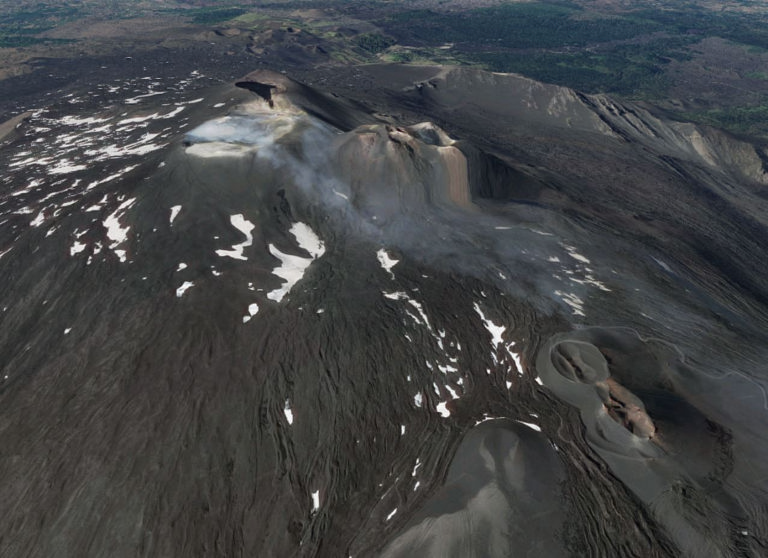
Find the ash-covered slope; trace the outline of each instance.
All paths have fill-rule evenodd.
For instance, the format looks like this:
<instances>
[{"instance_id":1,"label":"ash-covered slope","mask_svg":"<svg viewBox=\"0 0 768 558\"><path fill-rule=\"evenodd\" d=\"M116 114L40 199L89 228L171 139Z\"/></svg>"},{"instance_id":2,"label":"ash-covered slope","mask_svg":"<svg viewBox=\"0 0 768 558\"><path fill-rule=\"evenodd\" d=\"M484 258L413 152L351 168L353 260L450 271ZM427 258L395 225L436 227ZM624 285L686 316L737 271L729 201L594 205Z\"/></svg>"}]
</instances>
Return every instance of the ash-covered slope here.
<instances>
[{"instance_id":1,"label":"ash-covered slope","mask_svg":"<svg viewBox=\"0 0 768 558\"><path fill-rule=\"evenodd\" d=\"M757 150L713 132L662 121L639 109L518 78L471 70L365 66L373 87L357 99L321 92L274 73L257 71L231 86L168 98L150 91L125 103L74 112L68 102L33 111L1 148L6 167L0 204L0 366L0 502L0 554L18 556L570 556L760 556L766 550L766 376L765 225Z\"/></svg>"}]
</instances>

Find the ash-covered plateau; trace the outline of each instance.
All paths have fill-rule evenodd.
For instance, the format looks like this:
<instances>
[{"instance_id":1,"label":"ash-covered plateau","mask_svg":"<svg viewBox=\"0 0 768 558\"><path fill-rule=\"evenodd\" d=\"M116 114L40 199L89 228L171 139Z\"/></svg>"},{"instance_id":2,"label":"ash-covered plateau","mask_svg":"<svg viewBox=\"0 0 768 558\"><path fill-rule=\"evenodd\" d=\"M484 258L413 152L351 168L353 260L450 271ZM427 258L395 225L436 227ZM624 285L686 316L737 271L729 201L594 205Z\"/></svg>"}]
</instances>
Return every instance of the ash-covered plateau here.
<instances>
[{"instance_id":1,"label":"ash-covered plateau","mask_svg":"<svg viewBox=\"0 0 768 558\"><path fill-rule=\"evenodd\" d=\"M50 98L0 126L0 556L77 557L265 556L502 557L521 556L758 557L768 555L768 315L767 152L716 130L668 120L634 105L508 75L461 68L372 65L356 68L367 89L323 91L276 72L256 71L229 85L212 86L197 72L178 80L143 78Z\"/></svg>"}]
</instances>

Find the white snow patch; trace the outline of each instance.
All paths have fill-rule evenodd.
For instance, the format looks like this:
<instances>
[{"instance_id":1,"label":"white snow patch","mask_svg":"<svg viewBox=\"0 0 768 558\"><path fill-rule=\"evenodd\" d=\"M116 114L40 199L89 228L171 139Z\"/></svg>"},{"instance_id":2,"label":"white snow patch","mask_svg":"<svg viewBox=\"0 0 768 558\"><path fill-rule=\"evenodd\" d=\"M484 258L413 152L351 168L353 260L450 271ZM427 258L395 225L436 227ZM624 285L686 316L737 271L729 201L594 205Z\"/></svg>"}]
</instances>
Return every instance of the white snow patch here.
<instances>
[{"instance_id":1,"label":"white snow patch","mask_svg":"<svg viewBox=\"0 0 768 558\"><path fill-rule=\"evenodd\" d=\"M243 214L237 214L230 217L230 221L233 226L245 235L246 239L243 243L233 245L231 250L216 250L216 254L223 257L229 257L240 260L248 260L243 254L244 248L251 246L253 242L252 232L255 227L255 225L244 218Z\"/></svg>"},{"instance_id":2,"label":"white snow patch","mask_svg":"<svg viewBox=\"0 0 768 558\"><path fill-rule=\"evenodd\" d=\"M389 293L382 291L384 297L391 300L403 300L416 309L420 317L414 315L406 310L406 313L418 324L424 325L431 331L432 327L421 303L411 298L404 292L400 291Z\"/></svg>"},{"instance_id":3,"label":"white snow patch","mask_svg":"<svg viewBox=\"0 0 768 558\"><path fill-rule=\"evenodd\" d=\"M181 298L185 293L188 289L194 286L194 283L190 281L185 281L181 286L177 288L176 293L177 298Z\"/></svg>"},{"instance_id":4,"label":"white snow patch","mask_svg":"<svg viewBox=\"0 0 768 558\"><path fill-rule=\"evenodd\" d=\"M485 422L487 422L492 420L496 420L503 417L497 417L491 416L487 413L484 413L482 419L476 421L474 424L476 426Z\"/></svg>"},{"instance_id":5,"label":"white snow patch","mask_svg":"<svg viewBox=\"0 0 768 558\"><path fill-rule=\"evenodd\" d=\"M42 209L35 218L35 219L30 222L30 226L37 227L41 225L45 220L44 212Z\"/></svg>"},{"instance_id":6,"label":"white snow patch","mask_svg":"<svg viewBox=\"0 0 768 558\"><path fill-rule=\"evenodd\" d=\"M570 281L578 284L594 286L601 290L605 292L609 292L612 290L605 285L605 284L598 280L591 274L587 273L584 279L579 279L574 277L570 277Z\"/></svg>"},{"instance_id":7,"label":"white snow patch","mask_svg":"<svg viewBox=\"0 0 768 558\"><path fill-rule=\"evenodd\" d=\"M392 258L386 250L382 248L377 251L377 258L382 268L394 279L395 277L394 273L391 271L394 266L398 264L400 260Z\"/></svg>"},{"instance_id":8,"label":"white snow patch","mask_svg":"<svg viewBox=\"0 0 768 558\"><path fill-rule=\"evenodd\" d=\"M146 122L150 120L156 119L158 117L158 113L154 113L149 115L140 117L134 117L126 119L119 121L116 125L119 127Z\"/></svg>"},{"instance_id":9,"label":"white snow patch","mask_svg":"<svg viewBox=\"0 0 768 558\"><path fill-rule=\"evenodd\" d=\"M589 259L582 255L577 252L575 247L565 244L563 246L568 253L570 257L580 262L588 264L591 263Z\"/></svg>"},{"instance_id":10,"label":"white snow patch","mask_svg":"<svg viewBox=\"0 0 768 558\"><path fill-rule=\"evenodd\" d=\"M176 270L177 272L182 271L188 267L186 263L182 262L180 262Z\"/></svg>"},{"instance_id":11,"label":"white snow patch","mask_svg":"<svg viewBox=\"0 0 768 558\"><path fill-rule=\"evenodd\" d=\"M533 423L526 422L517 420L517 422L526 426L536 431L541 432L541 428L537 425Z\"/></svg>"},{"instance_id":12,"label":"white snow patch","mask_svg":"<svg viewBox=\"0 0 768 558\"><path fill-rule=\"evenodd\" d=\"M90 184L86 187L86 191L89 191L97 186L113 180L133 170L139 166L138 164L136 165L131 165L126 167L122 170L107 177L103 179L95 181Z\"/></svg>"},{"instance_id":13,"label":"white snow patch","mask_svg":"<svg viewBox=\"0 0 768 558\"><path fill-rule=\"evenodd\" d=\"M259 308L258 304L254 303L253 303L248 306L248 315L244 316L243 317L242 319L243 323L247 323L254 316L258 313L259 309Z\"/></svg>"},{"instance_id":14,"label":"white snow patch","mask_svg":"<svg viewBox=\"0 0 768 558\"><path fill-rule=\"evenodd\" d=\"M64 335L68 335L71 332L72 328L66 328L64 331Z\"/></svg>"},{"instance_id":15,"label":"white snow patch","mask_svg":"<svg viewBox=\"0 0 768 558\"><path fill-rule=\"evenodd\" d=\"M423 403L423 397L421 393L420 392L414 395L414 403L416 407L421 408Z\"/></svg>"},{"instance_id":16,"label":"white snow patch","mask_svg":"<svg viewBox=\"0 0 768 558\"><path fill-rule=\"evenodd\" d=\"M504 326L498 326L492 321L485 316L478 303L474 303L474 308L476 312L480 317L483 322L485 327L492 336L492 343L496 348L503 343L502 335L507 328Z\"/></svg>"},{"instance_id":17,"label":"white snow patch","mask_svg":"<svg viewBox=\"0 0 768 558\"><path fill-rule=\"evenodd\" d=\"M585 316L583 309L583 300L578 297L572 293L568 293L558 290L553 293L558 296L573 310L573 314L579 316Z\"/></svg>"},{"instance_id":18,"label":"white snow patch","mask_svg":"<svg viewBox=\"0 0 768 558\"><path fill-rule=\"evenodd\" d=\"M315 512L319 509L320 505L320 498L319 491L314 491L312 494L313 507L313 511L315 511Z\"/></svg>"},{"instance_id":19,"label":"white snow patch","mask_svg":"<svg viewBox=\"0 0 768 558\"><path fill-rule=\"evenodd\" d=\"M290 400L286 399L284 407L284 414L289 425L292 425L293 423L294 418L293 413L291 407Z\"/></svg>"},{"instance_id":20,"label":"white snow patch","mask_svg":"<svg viewBox=\"0 0 768 558\"><path fill-rule=\"evenodd\" d=\"M662 261L654 257L652 257L653 260L668 273L673 273L673 272L669 265Z\"/></svg>"},{"instance_id":21,"label":"white snow patch","mask_svg":"<svg viewBox=\"0 0 768 558\"><path fill-rule=\"evenodd\" d=\"M308 225L299 222L293 224L290 230L300 247L309 253L311 257L307 258L283 253L272 244L268 244L270 253L281 261L281 265L273 270L273 273L285 281L283 286L268 293L266 297L279 303L303 277L310 264L325 253L325 247L323 242Z\"/></svg>"},{"instance_id":22,"label":"white snow patch","mask_svg":"<svg viewBox=\"0 0 768 558\"><path fill-rule=\"evenodd\" d=\"M55 175L66 174L83 170L88 169L87 165L81 164L75 164L66 159L63 159L57 163L54 167L48 169L47 171L49 175Z\"/></svg>"},{"instance_id":23,"label":"white snow patch","mask_svg":"<svg viewBox=\"0 0 768 558\"><path fill-rule=\"evenodd\" d=\"M440 402L437 406L436 408L439 414L444 418L446 418L450 416L450 412L447 408L447 402Z\"/></svg>"},{"instance_id":24,"label":"white snow patch","mask_svg":"<svg viewBox=\"0 0 768 558\"><path fill-rule=\"evenodd\" d=\"M171 211L169 220L171 225L172 224L178 215L183 206L180 205L176 205L171 207Z\"/></svg>"},{"instance_id":25,"label":"white snow patch","mask_svg":"<svg viewBox=\"0 0 768 558\"><path fill-rule=\"evenodd\" d=\"M506 349L508 353L515 363L519 374L522 376L523 374L523 368L520 356L519 354L512 351L512 347L516 346L514 341L506 345Z\"/></svg>"},{"instance_id":26,"label":"white snow patch","mask_svg":"<svg viewBox=\"0 0 768 558\"><path fill-rule=\"evenodd\" d=\"M82 126L106 122L110 120L110 118L98 119L100 118L92 117L79 118L75 116L65 116L57 121L57 123L66 125L71 126Z\"/></svg>"},{"instance_id":27,"label":"white snow patch","mask_svg":"<svg viewBox=\"0 0 768 558\"><path fill-rule=\"evenodd\" d=\"M86 244L75 241L71 247L70 248L70 255L73 256L84 251L87 247Z\"/></svg>"},{"instance_id":28,"label":"white snow patch","mask_svg":"<svg viewBox=\"0 0 768 558\"><path fill-rule=\"evenodd\" d=\"M392 512L386 517L386 521L389 521L397 513L398 509L399 508L394 508Z\"/></svg>"},{"instance_id":29,"label":"white snow patch","mask_svg":"<svg viewBox=\"0 0 768 558\"><path fill-rule=\"evenodd\" d=\"M17 197L36 189L43 184L41 181L36 179L31 181L24 188L15 191L10 194L13 197ZM8 166L13 166L12 164Z\"/></svg>"},{"instance_id":30,"label":"white snow patch","mask_svg":"<svg viewBox=\"0 0 768 558\"><path fill-rule=\"evenodd\" d=\"M178 107L172 111L159 117L161 119L170 119L174 117L180 113L184 110L185 110L185 107L181 106Z\"/></svg>"},{"instance_id":31,"label":"white snow patch","mask_svg":"<svg viewBox=\"0 0 768 558\"><path fill-rule=\"evenodd\" d=\"M438 368L443 374L447 374L449 372L458 372L457 368L451 365L446 365L438 364Z\"/></svg>"},{"instance_id":32,"label":"white snow patch","mask_svg":"<svg viewBox=\"0 0 768 558\"><path fill-rule=\"evenodd\" d=\"M107 236L110 241L109 247L117 254L121 262L126 262L125 251L115 249L120 245L128 238L129 226L123 227L120 223L119 219L128 208L135 202L135 198L131 198L120 204L117 209L104 220L103 224L107 231Z\"/></svg>"},{"instance_id":33,"label":"white snow patch","mask_svg":"<svg viewBox=\"0 0 768 558\"><path fill-rule=\"evenodd\" d=\"M136 96L136 97L125 99L123 103L130 105L139 103L141 99L153 96L165 94L165 91L151 91L145 94Z\"/></svg>"},{"instance_id":34,"label":"white snow patch","mask_svg":"<svg viewBox=\"0 0 768 558\"><path fill-rule=\"evenodd\" d=\"M160 134L146 134L134 143L126 145L119 145L115 144L100 147L96 149L89 149L84 152L85 155L91 157L93 161L101 161L135 155L144 155L162 148L166 144L153 144L147 143Z\"/></svg>"},{"instance_id":35,"label":"white snow patch","mask_svg":"<svg viewBox=\"0 0 768 558\"><path fill-rule=\"evenodd\" d=\"M290 232L296 239L300 247L302 248L311 254L314 259L318 258L325 253L324 243L322 241L309 226L300 222L298 222L291 226Z\"/></svg>"}]
</instances>

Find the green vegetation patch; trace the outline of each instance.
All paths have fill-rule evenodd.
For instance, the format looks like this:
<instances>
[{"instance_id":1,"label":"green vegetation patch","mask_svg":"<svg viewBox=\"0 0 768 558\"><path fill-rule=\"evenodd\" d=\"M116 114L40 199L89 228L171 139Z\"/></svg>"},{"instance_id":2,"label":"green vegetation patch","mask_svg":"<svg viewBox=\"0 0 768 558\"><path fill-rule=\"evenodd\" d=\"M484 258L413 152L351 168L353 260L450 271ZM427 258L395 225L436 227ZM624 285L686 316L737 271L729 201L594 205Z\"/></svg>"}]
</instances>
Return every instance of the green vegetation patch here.
<instances>
[{"instance_id":1,"label":"green vegetation patch","mask_svg":"<svg viewBox=\"0 0 768 558\"><path fill-rule=\"evenodd\" d=\"M51 29L62 23L76 19L81 15L79 9L72 7L47 7L42 6L38 10L28 10L10 11L3 13L0 12L0 32L4 35L30 35L40 33Z\"/></svg>"},{"instance_id":2,"label":"green vegetation patch","mask_svg":"<svg viewBox=\"0 0 768 558\"><path fill-rule=\"evenodd\" d=\"M183 8L166 8L157 10L162 14L171 14L190 18L192 23L202 25L214 25L235 19L243 16L250 11L246 8L235 6L225 6L223 7L205 7L189 9Z\"/></svg>"},{"instance_id":3,"label":"green vegetation patch","mask_svg":"<svg viewBox=\"0 0 768 558\"><path fill-rule=\"evenodd\" d=\"M44 43L63 43L72 41L40 38L33 36L49 30L63 23L74 20L83 15L77 7L59 6L46 6L42 5L37 9L26 9L10 10L0 13L0 48L13 48L26 47Z\"/></svg>"},{"instance_id":4,"label":"green vegetation patch","mask_svg":"<svg viewBox=\"0 0 768 558\"><path fill-rule=\"evenodd\" d=\"M416 58L412 52L408 51L398 51L389 54L386 58L386 60L391 62L398 63L412 63Z\"/></svg>"},{"instance_id":5,"label":"green vegetation patch","mask_svg":"<svg viewBox=\"0 0 768 558\"><path fill-rule=\"evenodd\" d=\"M46 40L23 35L0 35L0 48L17 48L30 46L46 42Z\"/></svg>"},{"instance_id":6,"label":"green vegetation patch","mask_svg":"<svg viewBox=\"0 0 768 558\"><path fill-rule=\"evenodd\" d=\"M270 19L266 14L257 12L249 12L238 16L234 18L235 21L242 24L249 25L259 24Z\"/></svg>"},{"instance_id":7,"label":"green vegetation patch","mask_svg":"<svg viewBox=\"0 0 768 558\"><path fill-rule=\"evenodd\" d=\"M389 37L376 33L367 33L358 36L355 41L359 47L371 53L378 53L383 51L394 44L395 44L395 40Z\"/></svg>"},{"instance_id":8,"label":"green vegetation patch","mask_svg":"<svg viewBox=\"0 0 768 558\"><path fill-rule=\"evenodd\" d=\"M35 32L39 32L50 29L64 21L69 21L76 18L81 15L80 9L76 7L62 6L48 6L42 5L37 9L31 10L27 9L23 9L16 11L10 10L6 12L0 12L0 28L6 31L12 31L18 32L25 30Z\"/></svg>"},{"instance_id":9,"label":"green vegetation patch","mask_svg":"<svg viewBox=\"0 0 768 558\"><path fill-rule=\"evenodd\" d=\"M203 25L212 25L228 21L243 15L249 10L239 7L224 7L220 8L216 8L201 8L185 11L185 15L190 16L193 23Z\"/></svg>"},{"instance_id":10,"label":"green vegetation patch","mask_svg":"<svg viewBox=\"0 0 768 558\"><path fill-rule=\"evenodd\" d=\"M754 72L750 72L745 75L745 77L752 79L763 80L768 80L768 72L756 71Z\"/></svg>"},{"instance_id":11,"label":"green vegetation patch","mask_svg":"<svg viewBox=\"0 0 768 558\"><path fill-rule=\"evenodd\" d=\"M682 119L727 130L735 135L744 136L768 138L768 99L765 104L753 106L726 107L700 111L685 112L677 114Z\"/></svg>"},{"instance_id":12,"label":"green vegetation patch","mask_svg":"<svg viewBox=\"0 0 768 558\"><path fill-rule=\"evenodd\" d=\"M540 81L571 87L589 93L612 93L637 98L649 99L663 97L669 85L665 67L673 60L688 60L691 56L686 47L698 39L677 37L677 38L647 40L632 44L624 44L603 49L555 51L540 50L532 51L494 51L462 53L461 57L468 63L478 63L492 71L519 73Z\"/></svg>"},{"instance_id":13,"label":"green vegetation patch","mask_svg":"<svg viewBox=\"0 0 768 558\"><path fill-rule=\"evenodd\" d=\"M566 3L533 3L514 3L462 12L440 13L427 10L411 10L388 16L379 22L380 27L396 38L400 44L426 48L452 43L454 55L469 64L480 64L495 71L520 73L538 80L568 86L587 92L604 92L646 99L662 98L671 81L665 76L669 62L691 59L692 45L707 37L721 37L751 48L768 48L768 22L764 16L711 11L682 6L673 10L647 9L630 11L619 15L600 14ZM755 73L753 78L762 79L761 73Z\"/></svg>"},{"instance_id":14,"label":"green vegetation patch","mask_svg":"<svg viewBox=\"0 0 768 558\"><path fill-rule=\"evenodd\" d=\"M768 18L760 14L744 14L729 12L713 12L702 10L644 10L635 12L636 16L657 23L670 33L696 35L700 37L719 37L761 49L768 49Z\"/></svg>"},{"instance_id":15,"label":"green vegetation patch","mask_svg":"<svg viewBox=\"0 0 768 558\"><path fill-rule=\"evenodd\" d=\"M533 3L504 4L498 7L478 9L463 13L438 13L427 10L408 11L390 17L381 22L387 30L402 41L434 45L453 43L491 44L503 48L549 48L581 46L626 39L662 30L664 25L654 21L637 17L597 17L585 18L579 9L556 5Z\"/></svg>"},{"instance_id":16,"label":"green vegetation patch","mask_svg":"<svg viewBox=\"0 0 768 558\"><path fill-rule=\"evenodd\" d=\"M588 93L609 92L632 96L654 96L661 95L668 85L662 68L652 63L632 62L621 56L612 53L598 54L579 52L574 54L522 53L487 53L474 56L491 71L519 73L540 81L571 87Z\"/></svg>"}]
</instances>

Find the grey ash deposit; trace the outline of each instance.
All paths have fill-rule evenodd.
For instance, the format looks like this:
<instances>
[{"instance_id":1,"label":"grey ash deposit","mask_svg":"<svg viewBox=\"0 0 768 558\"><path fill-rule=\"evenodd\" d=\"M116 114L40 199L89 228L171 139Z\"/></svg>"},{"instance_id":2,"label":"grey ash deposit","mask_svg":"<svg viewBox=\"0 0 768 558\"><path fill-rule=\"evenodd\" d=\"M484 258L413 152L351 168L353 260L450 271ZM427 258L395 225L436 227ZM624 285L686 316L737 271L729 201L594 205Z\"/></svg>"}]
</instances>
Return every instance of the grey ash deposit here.
<instances>
[{"instance_id":1,"label":"grey ash deposit","mask_svg":"<svg viewBox=\"0 0 768 558\"><path fill-rule=\"evenodd\" d=\"M766 548L766 398L765 175L759 150L711 130L667 122L636 107L514 77L466 70L372 66L359 69L368 91L321 91L272 72L253 73L234 85L184 92L150 85L100 109L78 110L76 102L35 109L5 138L0 206L0 448L1 554L15 556L467 556L472 555L761 556Z\"/></svg>"}]
</instances>

